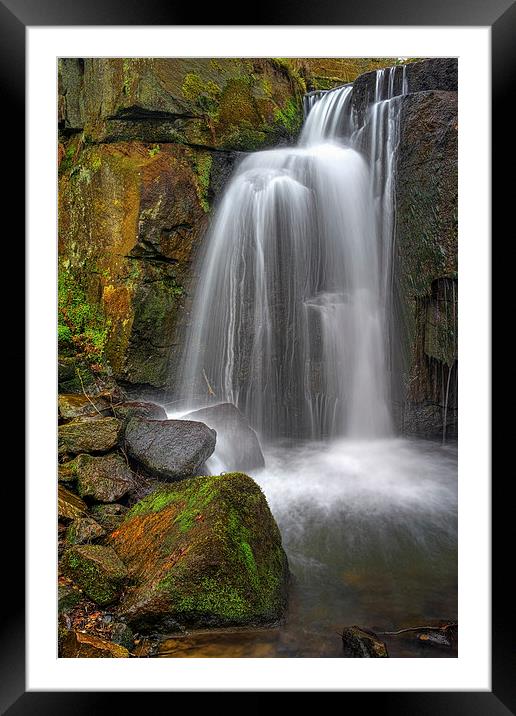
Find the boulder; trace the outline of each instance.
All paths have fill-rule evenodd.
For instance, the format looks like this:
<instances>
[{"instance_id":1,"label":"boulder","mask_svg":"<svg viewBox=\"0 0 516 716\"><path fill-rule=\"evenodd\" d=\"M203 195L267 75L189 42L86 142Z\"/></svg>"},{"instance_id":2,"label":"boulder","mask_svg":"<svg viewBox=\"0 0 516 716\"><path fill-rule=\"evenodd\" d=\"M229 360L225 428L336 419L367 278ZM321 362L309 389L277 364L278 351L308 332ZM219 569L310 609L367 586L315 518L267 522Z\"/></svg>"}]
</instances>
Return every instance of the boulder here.
<instances>
[{"instance_id":1,"label":"boulder","mask_svg":"<svg viewBox=\"0 0 516 716\"><path fill-rule=\"evenodd\" d=\"M58 485L58 516L60 519L71 520L84 516L88 508L84 501L79 497L61 485Z\"/></svg>"},{"instance_id":2,"label":"boulder","mask_svg":"<svg viewBox=\"0 0 516 716\"><path fill-rule=\"evenodd\" d=\"M81 497L90 497L97 501L106 503L115 502L127 494L133 485L132 473L123 457L115 453L103 456L95 457L88 455L81 455L76 458L78 462L77 473L77 483L78 491Z\"/></svg>"},{"instance_id":3,"label":"boulder","mask_svg":"<svg viewBox=\"0 0 516 716\"><path fill-rule=\"evenodd\" d=\"M91 513L94 518L106 531L111 532L119 526L123 520L128 510L128 508L117 503L113 503L111 504L104 504L94 505L91 509Z\"/></svg>"},{"instance_id":4,"label":"boulder","mask_svg":"<svg viewBox=\"0 0 516 716\"><path fill-rule=\"evenodd\" d=\"M342 637L344 656L350 658L384 658L388 657L387 649L384 643L378 638L374 632L365 629L357 626L345 627L342 633Z\"/></svg>"},{"instance_id":5,"label":"boulder","mask_svg":"<svg viewBox=\"0 0 516 716\"><path fill-rule=\"evenodd\" d=\"M99 545L77 545L67 550L63 556L61 563L63 573L74 581L88 597L101 606L105 606L114 602L120 594L123 585L127 577L127 569L115 551L110 547Z\"/></svg>"},{"instance_id":6,"label":"boulder","mask_svg":"<svg viewBox=\"0 0 516 716\"><path fill-rule=\"evenodd\" d=\"M171 485L162 485L132 508L119 528L110 537L109 541L127 565L132 584L126 591L120 605L120 612L133 627L143 630L156 628L174 629L181 625L211 626L272 624L282 618L287 605L288 565L281 541L281 535L259 486L248 476L242 473L227 473L219 476L197 477Z\"/></svg>"},{"instance_id":7,"label":"boulder","mask_svg":"<svg viewBox=\"0 0 516 716\"><path fill-rule=\"evenodd\" d=\"M74 520L68 528L66 534L66 540L70 545L90 543L106 535L106 531L95 520L89 517L81 517Z\"/></svg>"},{"instance_id":8,"label":"boulder","mask_svg":"<svg viewBox=\"0 0 516 716\"><path fill-rule=\"evenodd\" d=\"M128 423L125 434L125 443L128 454L154 476L167 481L183 479L196 474L215 450L216 432L199 422L178 420L154 421L141 418L133 418Z\"/></svg>"},{"instance_id":9,"label":"boulder","mask_svg":"<svg viewBox=\"0 0 516 716\"><path fill-rule=\"evenodd\" d=\"M249 425L244 415L232 403L223 403L194 411L186 415L184 418L195 421L201 421L217 432L217 438L215 454L221 461L228 471L241 470L249 470L263 467L265 464L259 441L255 432Z\"/></svg>"},{"instance_id":10,"label":"boulder","mask_svg":"<svg viewBox=\"0 0 516 716\"><path fill-rule=\"evenodd\" d=\"M70 420L79 417L95 417L100 413L105 416L110 415L110 407L109 403L105 398L99 397L93 397L89 398L84 395L74 394L60 394L58 397L58 407L59 417L64 420Z\"/></svg>"},{"instance_id":11,"label":"boulder","mask_svg":"<svg viewBox=\"0 0 516 716\"><path fill-rule=\"evenodd\" d=\"M118 644L112 642L108 642L94 635L75 631L71 631L64 639L61 649L61 656L64 658L129 658L129 651L124 647Z\"/></svg>"},{"instance_id":12,"label":"boulder","mask_svg":"<svg viewBox=\"0 0 516 716\"><path fill-rule=\"evenodd\" d=\"M122 426L122 422L112 417L99 418L81 417L58 427L58 454L101 453L106 452L114 448L118 442Z\"/></svg>"},{"instance_id":13,"label":"boulder","mask_svg":"<svg viewBox=\"0 0 516 716\"><path fill-rule=\"evenodd\" d=\"M113 410L116 417L127 423L132 417L140 417L152 420L167 420L167 414L164 408L161 406L151 402L137 401L127 401L118 405L114 406Z\"/></svg>"}]
</instances>

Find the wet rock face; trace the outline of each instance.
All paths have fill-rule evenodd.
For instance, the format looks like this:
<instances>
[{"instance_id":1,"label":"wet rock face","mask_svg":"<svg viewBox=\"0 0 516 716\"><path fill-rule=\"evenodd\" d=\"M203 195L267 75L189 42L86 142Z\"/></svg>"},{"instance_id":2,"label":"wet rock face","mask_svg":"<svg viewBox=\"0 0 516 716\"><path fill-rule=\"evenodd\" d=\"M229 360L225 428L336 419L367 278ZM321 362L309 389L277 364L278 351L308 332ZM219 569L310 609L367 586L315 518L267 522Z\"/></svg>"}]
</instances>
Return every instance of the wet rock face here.
<instances>
[{"instance_id":1,"label":"wet rock face","mask_svg":"<svg viewBox=\"0 0 516 716\"><path fill-rule=\"evenodd\" d=\"M228 473L220 476L194 478L171 485L162 485L132 508L121 525L110 537L110 543L127 565L133 586L128 587L121 601L120 612L137 629L174 629L180 624L207 626L262 624L273 623L283 616L287 601L288 566L279 531L262 492L256 483L244 473Z\"/></svg>"},{"instance_id":2,"label":"wet rock face","mask_svg":"<svg viewBox=\"0 0 516 716\"><path fill-rule=\"evenodd\" d=\"M186 419L203 422L217 432L216 454L228 471L237 470L247 470L264 467L265 462L256 433L249 425L244 415L239 411L237 407L229 403L223 403L194 411L186 415Z\"/></svg>"},{"instance_id":3,"label":"wet rock face","mask_svg":"<svg viewBox=\"0 0 516 716\"><path fill-rule=\"evenodd\" d=\"M178 420L152 421L140 418L133 418L128 423L125 434L125 444L129 455L140 464L152 475L165 481L182 479L195 475L215 450L216 432L199 422Z\"/></svg>"},{"instance_id":4,"label":"wet rock face","mask_svg":"<svg viewBox=\"0 0 516 716\"><path fill-rule=\"evenodd\" d=\"M83 500L79 497L61 485L58 485L58 515L60 519L67 520L73 520L85 516L87 510L87 506Z\"/></svg>"},{"instance_id":5,"label":"wet rock face","mask_svg":"<svg viewBox=\"0 0 516 716\"><path fill-rule=\"evenodd\" d=\"M449 437L457 434L457 323L458 308L457 264L458 242L457 211L457 93L450 91L425 91L409 95L402 100L400 119L400 137L396 189L396 228L398 300L404 324L406 354L404 387L396 402L404 406L398 422L405 433L442 436L444 424Z\"/></svg>"}]
</instances>

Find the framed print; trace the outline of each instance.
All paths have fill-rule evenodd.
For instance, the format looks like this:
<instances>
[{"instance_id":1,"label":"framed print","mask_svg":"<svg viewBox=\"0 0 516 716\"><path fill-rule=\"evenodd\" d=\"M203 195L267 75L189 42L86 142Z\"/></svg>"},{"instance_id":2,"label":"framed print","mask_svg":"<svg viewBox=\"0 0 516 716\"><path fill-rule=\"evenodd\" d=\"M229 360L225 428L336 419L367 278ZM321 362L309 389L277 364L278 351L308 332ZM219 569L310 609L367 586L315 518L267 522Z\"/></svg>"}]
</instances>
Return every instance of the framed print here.
<instances>
[{"instance_id":1,"label":"framed print","mask_svg":"<svg viewBox=\"0 0 516 716\"><path fill-rule=\"evenodd\" d=\"M267 25L191 25L157 7L123 10L117 6L60 8L12 1L1 4L6 106L23 106L24 70L27 131L27 218L28 396L26 617L18 594L4 636L2 703L5 712L95 710L103 691L344 691L382 700L383 707L401 713L510 713L514 707L504 589L491 592L491 568L498 577L509 520L501 518L500 486L491 485L490 404L490 218L506 212L507 185L490 195L490 99L505 101L513 66L514 3L485 8L395 6L387 19L374 2L353 11L332 9L271 15ZM22 557L9 553L15 585L23 584ZM12 167L22 167L15 143L8 142ZM491 497L498 517L491 532Z\"/></svg>"}]
</instances>

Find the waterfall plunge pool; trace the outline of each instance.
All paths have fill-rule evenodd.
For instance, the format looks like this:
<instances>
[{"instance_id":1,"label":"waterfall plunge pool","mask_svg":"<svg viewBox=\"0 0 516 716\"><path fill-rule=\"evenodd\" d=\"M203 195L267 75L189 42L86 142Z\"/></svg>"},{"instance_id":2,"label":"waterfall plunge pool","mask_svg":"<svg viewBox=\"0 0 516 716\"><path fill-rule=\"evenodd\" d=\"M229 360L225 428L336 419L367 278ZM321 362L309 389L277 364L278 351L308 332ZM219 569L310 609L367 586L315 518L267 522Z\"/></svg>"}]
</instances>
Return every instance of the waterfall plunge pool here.
<instances>
[{"instance_id":1,"label":"waterfall plunge pool","mask_svg":"<svg viewBox=\"0 0 516 716\"><path fill-rule=\"evenodd\" d=\"M159 657L342 657L340 632L344 626L359 625L380 632L457 620L457 447L430 441L394 438L378 440L313 442L265 447L266 468L250 474L261 485L281 532L292 575L288 613L284 624L268 629L200 630L163 640ZM391 657L454 657L458 652L424 645L408 634L407 638L383 636ZM215 463L211 470L220 472L224 467Z\"/></svg>"}]
</instances>

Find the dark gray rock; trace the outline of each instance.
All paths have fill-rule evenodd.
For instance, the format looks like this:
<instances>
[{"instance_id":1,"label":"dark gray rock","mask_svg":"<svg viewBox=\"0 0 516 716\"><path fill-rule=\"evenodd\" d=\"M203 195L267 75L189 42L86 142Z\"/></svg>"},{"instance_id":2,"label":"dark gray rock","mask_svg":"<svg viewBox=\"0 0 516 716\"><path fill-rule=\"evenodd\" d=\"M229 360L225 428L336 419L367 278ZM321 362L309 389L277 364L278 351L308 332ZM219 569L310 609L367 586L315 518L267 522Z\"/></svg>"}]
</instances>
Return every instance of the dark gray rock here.
<instances>
[{"instance_id":1,"label":"dark gray rock","mask_svg":"<svg viewBox=\"0 0 516 716\"><path fill-rule=\"evenodd\" d=\"M263 467L265 462L256 433L249 425L244 415L232 403L222 403L189 413L184 418L204 423L217 432L217 440L215 454L222 462L228 471L250 470Z\"/></svg>"},{"instance_id":2,"label":"dark gray rock","mask_svg":"<svg viewBox=\"0 0 516 716\"><path fill-rule=\"evenodd\" d=\"M153 421L141 418L133 418L128 423L125 435L125 443L129 455L143 466L145 470L155 477L169 481L181 479L196 475L199 469L212 454L215 448L216 432L201 422L179 420Z\"/></svg>"},{"instance_id":3,"label":"dark gray rock","mask_svg":"<svg viewBox=\"0 0 516 716\"><path fill-rule=\"evenodd\" d=\"M343 629L342 637L344 656L348 658L384 658L388 657L387 647L373 632L357 626L350 626Z\"/></svg>"}]
</instances>

